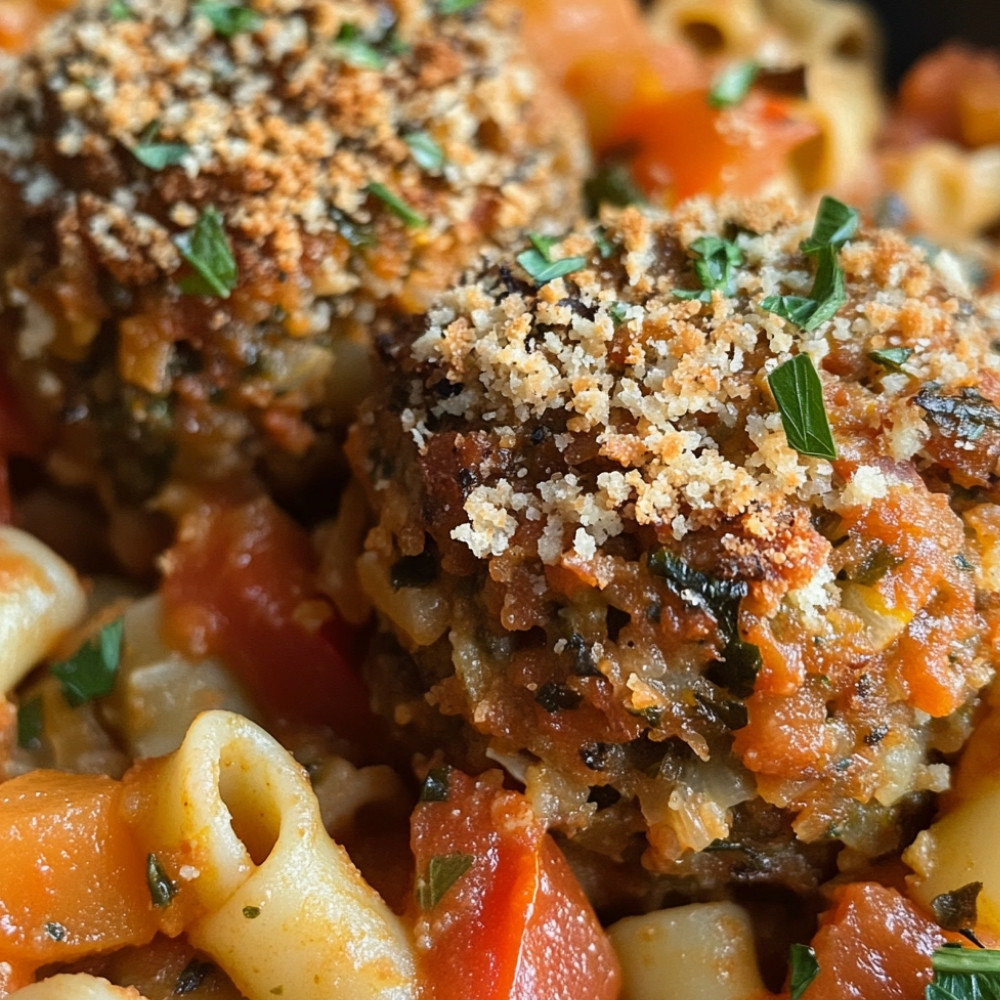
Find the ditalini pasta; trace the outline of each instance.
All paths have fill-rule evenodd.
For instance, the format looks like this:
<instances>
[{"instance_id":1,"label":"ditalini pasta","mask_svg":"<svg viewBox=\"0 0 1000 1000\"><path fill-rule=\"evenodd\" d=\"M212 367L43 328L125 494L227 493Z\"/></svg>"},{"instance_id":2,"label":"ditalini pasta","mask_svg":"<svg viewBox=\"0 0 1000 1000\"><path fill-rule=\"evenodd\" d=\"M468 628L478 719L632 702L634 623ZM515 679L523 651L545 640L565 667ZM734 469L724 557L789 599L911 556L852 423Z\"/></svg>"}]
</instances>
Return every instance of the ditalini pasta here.
<instances>
[{"instance_id":1,"label":"ditalini pasta","mask_svg":"<svg viewBox=\"0 0 1000 1000\"><path fill-rule=\"evenodd\" d=\"M104 979L83 973L54 975L17 991L16 996L21 1000L147 1000L134 988L116 986Z\"/></svg>"}]
</instances>

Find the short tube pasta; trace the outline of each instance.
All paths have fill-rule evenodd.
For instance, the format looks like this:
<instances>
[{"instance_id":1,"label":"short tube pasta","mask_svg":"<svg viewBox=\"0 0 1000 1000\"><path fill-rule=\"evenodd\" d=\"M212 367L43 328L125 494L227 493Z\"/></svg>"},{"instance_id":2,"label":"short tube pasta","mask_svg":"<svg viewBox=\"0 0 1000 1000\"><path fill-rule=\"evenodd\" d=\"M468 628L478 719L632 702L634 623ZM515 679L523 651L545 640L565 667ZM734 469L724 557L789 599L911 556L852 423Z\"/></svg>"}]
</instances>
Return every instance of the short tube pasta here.
<instances>
[{"instance_id":1,"label":"short tube pasta","mask_svg":"<svg viewBox=\"0 0 1000 1000\"><path fill-rule=\"evenodd\" d=\"M82 973L76 974L59 974L29 985L11 995L11 1000L146 1000L135 988L117 986L101 978Z\"/></svg>"}]
</instances>

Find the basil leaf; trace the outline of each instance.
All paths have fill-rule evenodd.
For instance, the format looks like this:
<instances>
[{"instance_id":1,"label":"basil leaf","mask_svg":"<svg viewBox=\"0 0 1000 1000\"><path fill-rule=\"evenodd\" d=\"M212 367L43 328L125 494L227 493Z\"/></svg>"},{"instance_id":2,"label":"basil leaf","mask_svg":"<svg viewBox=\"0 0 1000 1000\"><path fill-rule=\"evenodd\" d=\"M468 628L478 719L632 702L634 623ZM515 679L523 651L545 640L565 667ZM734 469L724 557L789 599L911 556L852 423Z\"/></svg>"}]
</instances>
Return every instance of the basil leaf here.
<instances>
[{"instance_id":1,"label":"basil leaf","mask_svg":"<svg viewBox=\"0 0 1000 1000\"><path fill-rule=\"evenodd\" d=\"M51 664L50 672L59 680L63 694L70 706L76 707L94 699L106 696L113 690L120 661L123 627L123 619L119 618L101 629L96 635L90 637L70 659Z\"/></svg>"},{"instance_id":2,"label":"basil leaf","mask_svg":"<svg viewBox=\"0 0 1000 1000\"><path fill-rule=\"evenodd\" d=\"M408 228L421 228L427 226L427 219L413 209L404 201L380 183L373 182L368 184L366 190L381 201L398 217L403 221Z\"/></svg>"},{"instance_id":3,"label":"basil leaf","mask_svg":"<svg viewBox=\"0 0 1000 1000\"><path fill-rule=\"evenodd\" d=\"M406 133L403 137L410 150L414 160L421 168L429 173L436 174L442 171L446 163L446 158L441 148L429 133L423 130Z\"/></svg>"},{"instance_id":4,"label":"basil leaf","mask_svg":"<svg viewBox=\"0 0 1000 1000\"><path fill-rule=\"evenodd\" d=\"M926 1000L1000 1000L1000 951L989 949L972 949L951 945L945 945L934 952L932 959L934 974L933 982L926 987Z\"/></svg>"},{"instance_id":5,"label":"basil leaf","mask_svg":"<svg viewBox=\"0 0 1000 1000\"><path fill-rule=\"evenodd\" d=\"M381 70L385 67L386 61L380 52L376 50L370 42L365 39L359 27L351 23L345 23L341 27L333 46L335 52L343 62L357 69Z\"/></svg>"},{"instance_id":6,"label":"basil leaf","mask_svg":"<svg viewBox=\"0 0 1000 1000\"><path fill-rule=\"evenodd\" d=\"M147 857L146 874L151 900L154 907L163 908L169 905L178 890L176 885L168 876L155 854L149 853Z\"/></svg>"},{"instance_id":7,"label":"basil leaf","mask_svg":"<svg viewBox=\"0 0 1000 1000\"><path fill-rule=\"evenodd\" d=\"M791 945L789 958L790 970L790 1000L799 1000L819 973L820 969L814 949L806 945L797 943Z\"/></svg>"},{"instance_id":8,"label":"basil leaf","mask_svg":"<svg viewBox=\"0 0 1000 1000\"><path fill-rule=\"evenodd\" d=\"M742 253L734 242L716 236L703 236L693 241L689 248L697 254L692 262L692 266L702 285L702 291L681 290L675 289L674 296L681 298L711 301L711 291L720 290L725 297L732 297L735 293L734 270L743 262Z\"/></svg>"},{"instance_id":9,"label":"basil leaf","mask_svg":"<svg viewBox=\"0 0 1000 1000\"><path fill-rule=\"evenodd\" d=\"M645 197L635 180L628 164L616 160L602 166L584 181L583 190L588 215L596 216L601 205L607 204L617 207L624 207L634 204L643 204Z\"/></svg>"},{"instance_id":10,"label":"basil leaf","mask_svg":"<svg viewBox=\"0 0 1000 1000\"><path fill-rule=\"evenodd\" d=\"M229 38L241 33L253 31L259 26L263 19L259 13L241 5L211 0L203 0L192 5L193 12L208 19L217 34Z\"/></svg>"},{"instance_id":11,"label":"basil leaf","mask_svg":"<svg viewBox=\"0 0 1000 1000\"><path fill-rule=\"evenodd\" d=\"M422 910L432 910L459 878L469 870L474 860L472 854L456 853L434 856L430 859L426 875L417 879L416 892L418 904Z\"/></svg>"},{"instance_id":12,"label":"basil leaf","mask_svg":"<svg viewBox=\"0 0 1000 1000\"><path fill-rule=\"evenodd\" d=\"M836 258L836 249L832 246L820 248L817 252L817 265L815 278L810 297L815 303L815 309L802 328L807 331L815 328L832 317L847 300L844 284L844 273Z\"/></svg>"},{"instance_id":13,"label":"basil leaf","mask_svg":"<svg viewBox=\"0 0 1000 1000\"><path fill-rule=\"evenodd\" d=\"M892 347L879 350L874 350L868 353L868 358L877 364L890 370L899 371L913 353L913 349L902 347Z\"/></svg>"},{"instance_id":14,"label":"basil leaf","mask_svg":"<svg viewBox=\"0 0 1000 1000\"><path fill-rule=\"evenodd\" d=\"M132 149L132 153L135 159L150 169L158 171L163 169L167 166L179 164L190 149L187 145L179 143L149 143L140 145Z\"/></svg>"},{"instance_id":15,"label":"basil leaf","mask_svg":"<svg viewBox=\"0 0 1000 1000\"><path fill-rule=\"evenodd\" d=\"M44 729L43 701L40 695L18 704L16 723L17 731L17 746L26 750L35 750L40 748Z\"/></svg>"},{"instance_id":16,"label":"basil leaf","mask_svg":"<svg viewBox=\"0 0 1000 1000\"><path fill-rule=\"evenodd\" d=\"M818 208L811 237L800 244L801 251L808 254L830 247L838 249L856 234L860 219L859 212L830 196L824 195Z\"/></svg>"},{"instance_id":17,"label":"basil leaf","mask_svg":"<svg viewBox=\"0 0 1000 1000\"><path fill-rule=\"evenodd\" d=\"M438 12L443 15L450 15L463 12L471 9L478 4L481 0L439 0L438 7Z\"/></svg>"},{"instance_id":18,"label":"basil leaf","mask_svg":"<svg viewBox=\"0 0 1000 1000\"><path fill-rule=\"evenodd\" d=\"M551 256L551 247L558 242L558 238L534 234L528 234L532 247L517 255L516 260L533 279L538 288L552 280L569 274L585 266L586 257L576 256L554 260Z\"/></svg>"},{"instance_id":19,"label":"basil leaf","mask_svg":"<svg viewBox=\"0 0 1000 1000\"><path fill-rule=\"evenodd\" d=\"M823 399L821 382L810 355L800 353L773 370L767 379L775 399L789 445L803 455L834 460L837 454Z\"/></svg>"},{"instance_id":20,"label":"basil leaf","mask_svg":"<svg viewBox=\"0 0 1000 1000\"><path fill-rule=\"evenodd\" d=\"M184 293L228 298L230 293L236 286L238 278L236 263L224 229L222 215L210 205L204 211L193 229L175 237L174 241L182 256L195 270L197 274L182 279L178 285Z\"/></svg>"},{"instance_id":21,"label":"basil leaf","mask_svg":"<svg viewBox=\"0 0 1000 1000\"><path fill-rule=\"evenodd\" d=\"M759 65L751 59L729 65L715 79L707 97L708 104L715 108L725 108L737 105L745 99L759 71Z\"/></svg>"}]
</instances>

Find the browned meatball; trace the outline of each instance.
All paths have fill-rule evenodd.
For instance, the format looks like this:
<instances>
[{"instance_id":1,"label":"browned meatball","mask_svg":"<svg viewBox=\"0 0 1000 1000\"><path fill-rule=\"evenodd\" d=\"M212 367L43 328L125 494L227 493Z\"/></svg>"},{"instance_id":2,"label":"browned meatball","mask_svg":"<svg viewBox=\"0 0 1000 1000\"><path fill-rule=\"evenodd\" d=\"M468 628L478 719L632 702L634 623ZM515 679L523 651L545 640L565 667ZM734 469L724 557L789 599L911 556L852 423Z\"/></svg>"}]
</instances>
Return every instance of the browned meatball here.
<instances>
[{"instance_id":1,"label":"browned meatball","mask_svg":"<svg viewBox=\"0 0 1000 1000\"><path fill-rule=\"evenodd\" d=\"M811 220L783 201L718 205L698 200L665 217L632 210L525 254L498 257L476 278L441 297L417 332L385 352L390 386L366 404L349 440L349 454L377 518L359 562L360 579L392 643L372 659L373 690L415 747L427 752L443 740L452 758L470 767L498 759L523 781L537 810L578 844L621 858L642 849L644 864L681 895L721 893L731 881L777 880L801 889L826 875L836 853L847 868L901 847L907 823L949 779L943 756L961 746L977 693L997 668L1000 607L1000 361L991 346L1000 334L1000 303L976 298L947 254L931 262L898 233L863 229L849 238L819 226L810 250Z\"/></svg>"},{"instance_id":2,"label":"browned meatball","mask_svg":"<svg viewBox=\"0 0 1000 1000\"><path fill-rule=\"evenodd\" d=\"M258 0L244 4L189 0L82 0L13 67L0 101L0 191L5 219L0 258L5 273L5 363L51 445L51 465L64 480L103 480L121 501L145 500L169 481L221 480L261 468L277 489L293 490L328 458L324 440L337 434L367 383L366 347L385 316L419 311L486 245L531 229L555 228L574 219L587 155L575 117L521 59L514 13L502 0L487 0L447 14L437 0Z\"/></svg>"}]
</instances>

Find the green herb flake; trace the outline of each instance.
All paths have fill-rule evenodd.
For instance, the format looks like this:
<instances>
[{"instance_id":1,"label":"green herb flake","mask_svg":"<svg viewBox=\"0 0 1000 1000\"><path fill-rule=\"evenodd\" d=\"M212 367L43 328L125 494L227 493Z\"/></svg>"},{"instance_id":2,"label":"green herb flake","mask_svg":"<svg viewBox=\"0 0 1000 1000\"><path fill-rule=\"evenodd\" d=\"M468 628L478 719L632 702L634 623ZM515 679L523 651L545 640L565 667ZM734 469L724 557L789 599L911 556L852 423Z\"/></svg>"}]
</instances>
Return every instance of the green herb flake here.
<instances>
[{"instance_id":1,"label":"green herb flake","mask_svg":"<svg viewBox=\"0 0 1000 1000\"><path fill-rule=\"evenodd\" d=\"M158 143L150 139L140 139L140 144L134 147L131 151L136 160L151 170L158 171L170 166L179 164L190 151L189 147L182 143Z\"/></svg>"},{"instance_id":2,"label":"green herb flake","mask_svg":"<svg viewBox=\"0 0 1000 1000\"><path fill-rule=\"evenodd\" d=\"M945 436L973 441L978 440L987 429L1000 430L1000 409L971 387L963 387L957 395L943 395L937 383L927 383L912 400L925 411L927 418Z\"/></svg>"},{"instance_id":3,"label":"green herb flake","mask_svg":"<svg viewBox=\"0 0 1000 1000\"><path fill-rule=\"evenodd\" d=\"M168 876L155 854L149 853L147 857L146 870L147 883L153 907L164 908L170 904L178 890L176 885Z\"/></svg>"},{"instance_id":4,"label":"green herb flake","mask_svg":"<svg viewBox=\"0 0 1000 1000\"><path fill-rule=\"evenodd\" d=\"M809 946L799 943L791 944L789 959L790 975L790 1000L799 1000L821 970L814 950Z\"/></svg>"},{"instance_id":5,"label":"green herb flake","mask_svg":"<svg viewBox=\"0 0 1000 1000\"><path fill-rule=\"evenodd\" d=\"M261 911L260 907L252 905L243 906L242 912L244 917L249 920L255 919L260 916Z\"/></svg>"},{"instance_id":6,"label":"green herb flake","mask_svg":"<svg viewBox=\"0 0 1000 1000\"><path fill-rule=\"evenodd\" d=\"M715 78L707 97L707 101L710 106L720 109L738 105L745 99L759 71L758 65L753 59L730 64Z\"/></svg>"},{"instance_id":7,"label":"green herb flake","mask_svg":"<svg viewBox=\"0 0 1000 1000\"><path fill-rule=\"evenodd\" d=\"M703 236L693 241L689 248L697 255L692 262L692 266L702 286L702 290L696 291L674 289L674 295L679 298L696 299L706 302L711 301L713 291L718 290L726 297L732 297L735 293L735 269L743 263L742 254L737 245L731 241L715 236Z\"/></svg>"},{"instance_id":8,"label":"green herb flake","mask_svg":"<svg viewBox=\"0 0 1000 1000\"><path fill-rule=\"evenodd\" d=\"M811 357L806 354L799 354L774 369L768 377L768 382L775 399L789 445L803 455L834 460L837 454L823 399L821 383Z\"/></svg>"},{"instance_id":9,"label":"green herb flake","mask_svg":"<svg viewBox=\"0 0 1000 1000\"><path fill-rule=\"evenodd\" d=\"M616 160L602 165L584 182L583 191L587 211L589 215L596 216L601 206L606 204L616 207L623 207L646 202L644 194L636 182L629 164Z\"/></svg>"},{"instance_id":10,"label":"green herb flake","mask_svg":"<svg viewBox=\"0 0 1000 1000\"><path fill-rule=\"evenodd\" d=\"M619 325L624 322L627 317L628 305L622 302L616 301L611 304L608 308L608 313L615 325Z\"/></svg>"},{"instance_id":11,"label":"green herb flake","mask_svg":"<svg viewBox=\"0 0 1000 1000\"><path fill-rule=\"evenodd\" d=\"M252 32L258 28L263 19L259 13L244 6L215 0L203 0L192 5L193 12L208 19L216 34L229 38L241 33Z\"/></svg>"},{"instance_id":12,"label":"green herb flake","mask_svg":"<svg viewBox=\"0 0 1000 1000\"><path fill-rule=\"evenodd\" d=\"M182 279L179 284L183 293L228 298L230 293L236 286L238 278L236 263L224 228L222 216L213 206L209 206L204 211L193 229L175 237L174 241L182 256L197 272Z\"/></svg>"},{"instance_id":13,"label":"green herb flake","mask_svg":"<svg viewBox=\"0 0 1000 1000\"><path fill-rule=\"evenodd\" d=\"M369 70L380 70L385 67L386 61L382 54L365 38L361 30L357 25L350 23L344 23L341 28L333 44L334 52L342 61L353 68Z\"/></svg>"},{"instance_id":14,"label":"green herb flake","mask_svg":"<svg viewBox=\"0 0 1000 1000\"><path fill-rule=\"evenodd\" d=\"M417 903L423 911L433 909L458 879L468 871L474 860L472 854L456 853L433 856L429 861L426 875L418 878L416 888Z\"/></svg>"},{"instance_id":15,"label":"green herb flake","mask_svg":"<svg viewBox=\"0 0 1000 1000\"><path fill-rule=\"evenodd\" d=\"M875 363L891 371L900 371L913 353L913 349L902 347L892 347L884 349L874 350L868 353L868 358Z\"/></svg>"},{"instance_id":16,"label":"green herb flake","mask_svg":"<svg viewBox=\"0 0 1000 1000\"><path fill-rule=\"evenodd\" d=\"M50 921L45 924L45 934L52 940L59 942L65 940L67 933L65 926L58 922L54 921Z\"/></svg>"},{"instance_id":17,"label":"green herb flake","mask_svg":"<svg viewBox=\"0 0 1000 1000\"><path fill-rule=\"evenodd\" d=\"M274 987L269 992L274 995L279 996L283 995L283 985L279 985Z\"/></svg>"},{"instance_id":18,"label":"green herb flake","mask_svg":"<svg viewBox=\"0 0 1000 1000\"><path fill-rule=\"evenodd\" d=\"M129 5L125 0L110 0L107 8L109 15L114 22L121 22L131 20L135 20L136 16Z\"/></svg>"},{"instance_id":19,"label":"green herb flake","mask_svg":"<svg viewBox=\"0 0 1000 1000\"><path fill-rule=\"evenodd\" d=\"M480 0L439 0L438 5L438 10L439 14L447 16L468 11L477 6Z\"/></svg>"},{"instance_id":20,"label":"green herb flake","mask_svg":"<svg viewBox=\"0 0 1000 1000\"><path fill-rule=\"evenodd\" d=\"M372 195L384 203L397 217L401 219L408 228L422 228L428 224L428 220L412 208L398 196L391 192L385 185L375 182L368 184L366 190Z\"/></svg>"},{"instance_id":21,"label":"green herb flake","mask_svg":"<svg viewBox=\"0 0 1000 1000\"><path fill-rule=\"evenodd\" d=\"M446 164L445 153L431 135L427 131L419 130L405 134L403 138L409 148L415 162L426 172L432 174L440 174Z\"/></svg>"},{"instance_id":22,"label":"green herb flake","mask_svg":"<svg viewBox=\"0 0 1000 1000\"><path fill-rule=\"evenodd\" d=\"M839 249L856 234L860 219L858 211L829 196L824 196L821 200L814 223L811 237L800 244L802 253L813 254L825 248Z\"/></svg>"},{"instance_id":23,"label":"green herb flake","mask_svg":"<svg viewBox=\"0 0 1000 1000\"><path fill-rule=\"evenodd\" d=\"M446 802L449 798L451 771L450 767L445 765L436 767L430 769L421 789L420 796L420 802Z\"/></svg>"},{"instance_id":24,"label":"green herb flake","mask_svg":"<svg viewBox=\"0 0 1000 1000\"><path fill-rule=\"evenodd\" d=\"M39 694L17 705L17 745L22 749L29 750L36 750L41 747L44 724L43 700Z\"/></svg>"},{"instance_id":25,"label":"green herb flake","mask_svg":"<svg viewBox=\"0 0 1000 1000\"><path fill-rule=\"evenodd\" d=\"M577 271L586 265L586 257L575 256L553 260L550 248L559 241L557 237L550 237L537 234L529 234L529 240L532 244L531 248L517 255L516 260L539 287L551 281Z\"/></svg>"},{"instance_id":26,"label":"green herb flake","mask_svg":"<svg viewBox=\"0 0 1000 1000\"><path fill-rule=\"evenodd\" d=\"M808 298L797 296L769 296L761 301L761 308L780 316L806 331L810 331L832 318L847 300L844 284L844 274L837 261L835 246L826 246L816 251L817 264L814 282Z\"/></svg>"},{"instance_id":27,"label":"green herb flake","mask_svg":"<svg viewBox=\"0 0 1000 1000\"><path fill-rule=\"evenodd\" d=\"M178 976L173 989L173 995L179 996L194 992L202 986L207 978L215 969L213 963L192 958Z\"/></svg>"},{"instance_id":28,"label":"green herb flake","mask_svg":"<svg viewBox=\"0 0 1000 1000\"><path fill-rule=\"evenodd\" d=\"M978 920L978 898L983 886L983 882L975 881L962 886L955 890L935 896L931 901L931 909L938 924L945 930L958 931L975 927Z\"/></svg>"},{"instance_id":29,"label":"green herb flake","mask_svg":"<svg viewBox=\"0 0 1000 1000\"><path fill-rule=\"evenodd\" d=\"M603 226L597 226L593 235L595 247L601 259L606 260L610 259L616 251L617 247L616 243L608 236L607 232Z\"/></svg>"},{"instance_id":30,"label":"green herb flake","mask_svg":"<svg viewBox=\"0 0 1000 1000\"><path fill-rule=\"evenodd\" d=\"M992 949L966 948L954 945L945 945L934 952L931 960L935 978L925 989L926 1000L1000 1000L1000 951Z\"/></svg>"},{"instance_id":31,"label":"green herb flake","mask_svg":"<svg viewBox=\"0 0 1000 1000\"><path fill-rule=\"evenodd\" d=\"M123 619L119 618L105 626L95 635L90 637L71 658L51 664L51 673L59 680L62 692L70 706L76 707L92 700L106 696L112 692L120 663L123 628Z\"/></svg>"},{"instance_id":32,"label":"green herb flake","mask_svg":"<svg viewBox=\"0 0 1000 1000\"><path fill-rule=\"evenodd\" d=\"M974 566L963 553L960 552L955 554L954 559L955 566L962 572L970 572L974 570Z\"/></svg>"},{"instance_id":33,"label":"green herb flake","mask_svg":"<svg viewBox=\"0 0 1000 1000\"><path fill-rule=\"evenodd\" d=\"M867 586L872 586L880 581L886 574L904 563L905 559L898 556L886 545L880 544L865 556L853 571L848 574L848 579L852 582Z\"/></svg>"}]
</instances>

